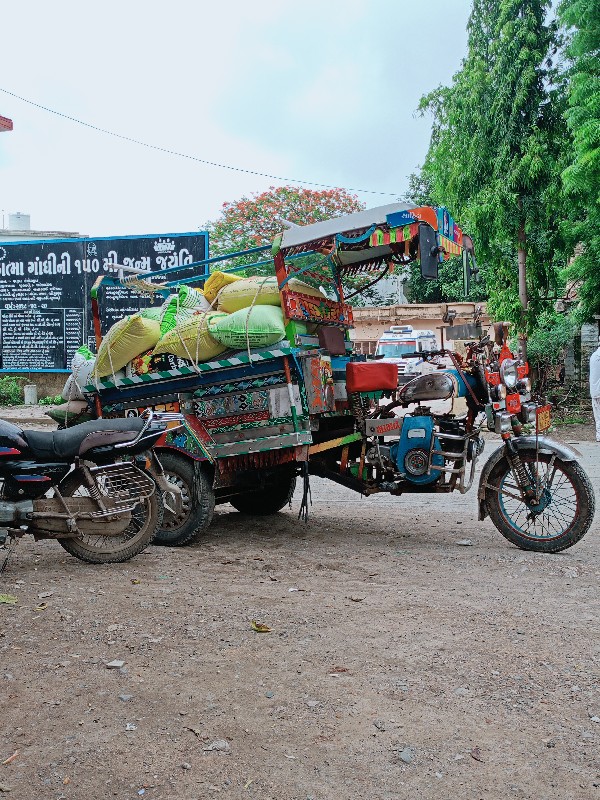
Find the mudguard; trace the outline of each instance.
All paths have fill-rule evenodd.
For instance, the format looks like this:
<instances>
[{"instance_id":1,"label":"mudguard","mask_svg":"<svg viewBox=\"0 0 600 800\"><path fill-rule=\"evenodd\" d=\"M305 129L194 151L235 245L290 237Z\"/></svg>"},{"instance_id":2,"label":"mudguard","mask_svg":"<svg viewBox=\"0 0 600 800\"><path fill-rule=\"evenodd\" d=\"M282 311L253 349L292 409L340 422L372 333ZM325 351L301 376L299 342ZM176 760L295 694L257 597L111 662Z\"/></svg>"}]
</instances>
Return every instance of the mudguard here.
<instances>
[{"instance_id":1,"label":"mudguard","mask_svg":"<svg viewBox=\"0 0 600 800\"><path fill-rule=\"evenodd\" d=\"M536 450L536 442L538 452L550 455L556 454L563 462L580 461L582 457L580 452L549 437L543 436L536 437L532 436L516 437L511 440L518 450ZM487 515L487 511L485 507L485 499L486 485L493 469L504 456L504 445L500 445L490 456L483 468L480 476L478 492L479 520L484 520Z\"/></svg>"}]
</instances>

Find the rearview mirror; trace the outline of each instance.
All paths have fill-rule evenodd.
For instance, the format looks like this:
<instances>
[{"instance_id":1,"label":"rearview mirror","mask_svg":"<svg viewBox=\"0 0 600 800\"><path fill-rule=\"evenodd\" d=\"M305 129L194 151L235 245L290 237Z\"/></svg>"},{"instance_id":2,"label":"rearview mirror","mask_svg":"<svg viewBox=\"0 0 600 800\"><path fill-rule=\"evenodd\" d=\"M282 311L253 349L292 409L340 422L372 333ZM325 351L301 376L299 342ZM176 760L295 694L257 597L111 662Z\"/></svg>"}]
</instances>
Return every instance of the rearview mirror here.
<instances>
[{"instance_id":1,"label":"rearview mirror","mask_svg":"<svg viewBox=\"0 0 600 800\"><path fill-rule=\"evenodd\" d=\"M419 237L420 267L422 277L427 280L438 280L439 258L440 249L437 240L436 233L432 227L424 222L419 225Z\"/></svg>"}]
</instances>

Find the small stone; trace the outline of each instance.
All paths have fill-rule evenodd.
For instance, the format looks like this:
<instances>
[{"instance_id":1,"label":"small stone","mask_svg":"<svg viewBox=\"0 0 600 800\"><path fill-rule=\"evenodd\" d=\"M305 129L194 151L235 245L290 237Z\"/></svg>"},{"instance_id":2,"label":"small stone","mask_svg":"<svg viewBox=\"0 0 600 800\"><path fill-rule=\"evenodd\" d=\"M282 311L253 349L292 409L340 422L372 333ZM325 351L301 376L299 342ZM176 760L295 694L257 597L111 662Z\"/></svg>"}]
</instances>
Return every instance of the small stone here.
<instances>
[{"instance_id":1,"label":"small stone","mask_svg":"<svg viewBox=\"0 0 600 800\"><path fill-rule=\"evenodd\" d=\"M120 696L119 694L119 699L123 702L127 702L133 699L133 695L129 694L121 694Z\"/></svg>"},{"instance_id":2,"label":"small stone","mask_svg":"<svg viewBox=\"0 0 600 800\"><path fill-rule=\"evenodd\" d=\"M455 543L460 546L472 546L472 540L470 539L460 539L462 540L457 540Z\"/></svg>"},{"instance_id":3,"label":"small stone","mask_svg":"<svg viewBox=\"0 0 600 800\"><path fill-rule=\"evenodd\" d=\"M458 687L458 688L454 690L454 694L460 696L466 696L469 694L469 690L467 688L463 687Z\"/></svg>"},{"instance_id":4,"label":"small stone","mask_svg":"<svg viewBox=\"0 0 600 800\"><path fill-rule=\"evenodd\" d=\"M379 731L384 732L386 731L386 725L384 720L382 720L378 719L373 722L373 724Z\"/></svg>"},{"instance_id":5,"label":"small stone","mask_svg":"<svg viewBox=\"0 0 600 800\"><path fill-rule=\"evenodd\" d=\"M47 598L53 596L53 592L51 591L47 591L38 594L38 598L41 599Z\"/></svg>"},{"instance_id":6,"label":"small stone","mask_svg":"<svg viewBox=\"0 0 600 800\"><path fill-rule=\"evenodd\" d=\"M306 704L308 707L313 709L318 707L320 705L319 701L314 700L310 700L306 702Z\"/></svg>"},{"instance_id":7,"label":"small stone","mask_svg":"<svg viewBox=\"0 0 600 800\"><path fill-rule=\"evenodd\" d=\"M274 692L272 691L268 691L265 693L265 697L269 699L275 698L274 697Z\"/></svg>"},{"instance_id":8,"label":"small stone","mask_svg":"<svg viewBox=\"0 0 600 800\"><path fill-rule=\"evenodd\" d=\"M189 770L192 768L190 763L188 762L182 762L181 767L184 770Z\"/></svg>"},{"instance_id":9,"label":"small stone","mask_svg":"<svg viewBox=\"0 0 600 800\"><path fill-rule=\"evenodd\" d=\"M106 664L107 669L121 669L125 666L125 662L121 660L114 660Z\"/></svg>"},{"instance_id":10,"label":"small stone","mask_svg":"<svg viewBox=\"0 0 600 800\"><path fill-rule=\"evenodd\" d=\"M596 723L600 723L600 716L595 715L590 717L590 721Z\"/></svg>"},{"instance_id":11,"label":"small stone","mask_svg":"<svg viewBox=\"0 0 600 800\"><path fill-rule=\"evenodd\" d=\"M230 752L231 747L228 741L223 739L219 740L216 740L202 749L206 752L212 751L225 752Z\"/></svg>"},{"instance_id":12,"label":"small stone","mask_svg":"<svg viewBox=\"0 0 600 800\"><path fill-rule=\"evenodd\" d=\"M125 730L128 731L133 731L137 730L137 726L135 724L131 723L127 723L125 727Z\"/></svg>"},{"instance_id":13,"label":"small stone","mask_svg":"<svg viewBox=\"0 0 600 800\"><path fill-rule=\"evenodd\" d=\"M436 771L435 776L438 779L442 779L443 775L443 773L439 772L437 772Z\"/></svg>"},{"instance_id":14,"label":"small stone","mask_svg":"<svg viewBox=\"0 0 600 800\"><path fill-rule=\"evenodd\" d=\"M412 762L413 758L412 752L410 748L406 747L401 752L399 755L400 760L404 763L408 764Z\"/></svg>"}]
</instances>

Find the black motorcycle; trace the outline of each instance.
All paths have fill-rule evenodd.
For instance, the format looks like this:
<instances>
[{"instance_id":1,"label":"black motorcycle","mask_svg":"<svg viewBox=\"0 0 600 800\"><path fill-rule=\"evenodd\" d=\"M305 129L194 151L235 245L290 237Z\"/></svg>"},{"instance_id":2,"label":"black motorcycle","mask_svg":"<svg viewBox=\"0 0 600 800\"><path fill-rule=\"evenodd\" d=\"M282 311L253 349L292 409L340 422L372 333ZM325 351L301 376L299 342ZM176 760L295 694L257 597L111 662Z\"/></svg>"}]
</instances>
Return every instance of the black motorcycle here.
<instances>
[{"instance_id":1,"label":"black motorcycle","mask_svg":"<svg viewBox=\"0 0 600 800\"><path fill-rule=\"evenodd\" d=\"M0 419L0 545L29 533L37 539L56 539L64 549L81 560L93 563L123 562L138 554L151 542L162 521L163 501L171 511L177 508L180 498L175 487L167 483L158 460L151 452L152 447L165 431L173 415L157 415L147 411L141 418L101 419L81 424L67 430L51 431L24 430Z\"/></svg>"}]
</instances>

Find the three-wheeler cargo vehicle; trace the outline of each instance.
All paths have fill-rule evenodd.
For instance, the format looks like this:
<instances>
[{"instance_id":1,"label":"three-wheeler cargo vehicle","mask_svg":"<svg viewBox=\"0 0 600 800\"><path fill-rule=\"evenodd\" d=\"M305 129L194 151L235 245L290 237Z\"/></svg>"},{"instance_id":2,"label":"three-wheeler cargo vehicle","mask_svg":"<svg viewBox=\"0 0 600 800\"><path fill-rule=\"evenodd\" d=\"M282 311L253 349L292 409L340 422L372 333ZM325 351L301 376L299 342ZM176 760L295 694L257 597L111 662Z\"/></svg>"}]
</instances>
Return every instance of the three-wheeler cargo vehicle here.
<instances>
[{"instance_id":1,"label":"three-wheeler cargo vehicle","mask_svg":"<svg viewBox=\"0 0 600 800\"><path fill-rule=\"evenodd\" d=\"M119 379L108 376L87 389L100 417L138 416L146 409L183 414L183 426L167 431L154 446L168 479L180 487L183 504L166 514L157 541L179 546L198 538L210 525L215 504L230 503L241 513L271 515L288 505L299 476L303 490L301 514L308 512L310 476L328 479L367 497L374 494L409 495L467 492L475 482L476 466L484 450L484 431L496 432L502 441L483 465L476 490L479 519L489 516L502 535L522 549L553 553L571 546L588 531L594 514L594 492L574 450L547 437L551 408L532 401L527 362L509 350L506 325L498 324L489 334L476 318L459 327L471 336L460 355L451 349L452 325L444 328L441 348L414 354L436 368L399 386L397 366L355 353L350 336L354 321L350 298L393 270L419 261L423 277L434 280L445 259L462 256L466 279L474 272L473 244L445 209L397 203L309 225L289 227L273 240L271 258L251 263L263 247L229 255L236 260L232 273L271 269L276 276L285 324L285 338L269 348L226 352L211 361L157 359L151 371ZM178 267L151 273L99 278L92 294L97 336L101 340L97 300L103 284L121 284L165 296L184 284L201 287L224 256L197 263L197 275L177 279ZM461 398L450 410L436 411L440 401ZM314 294L298 291L298 280L316 290Z\"/></svg>"}]
</instances>

